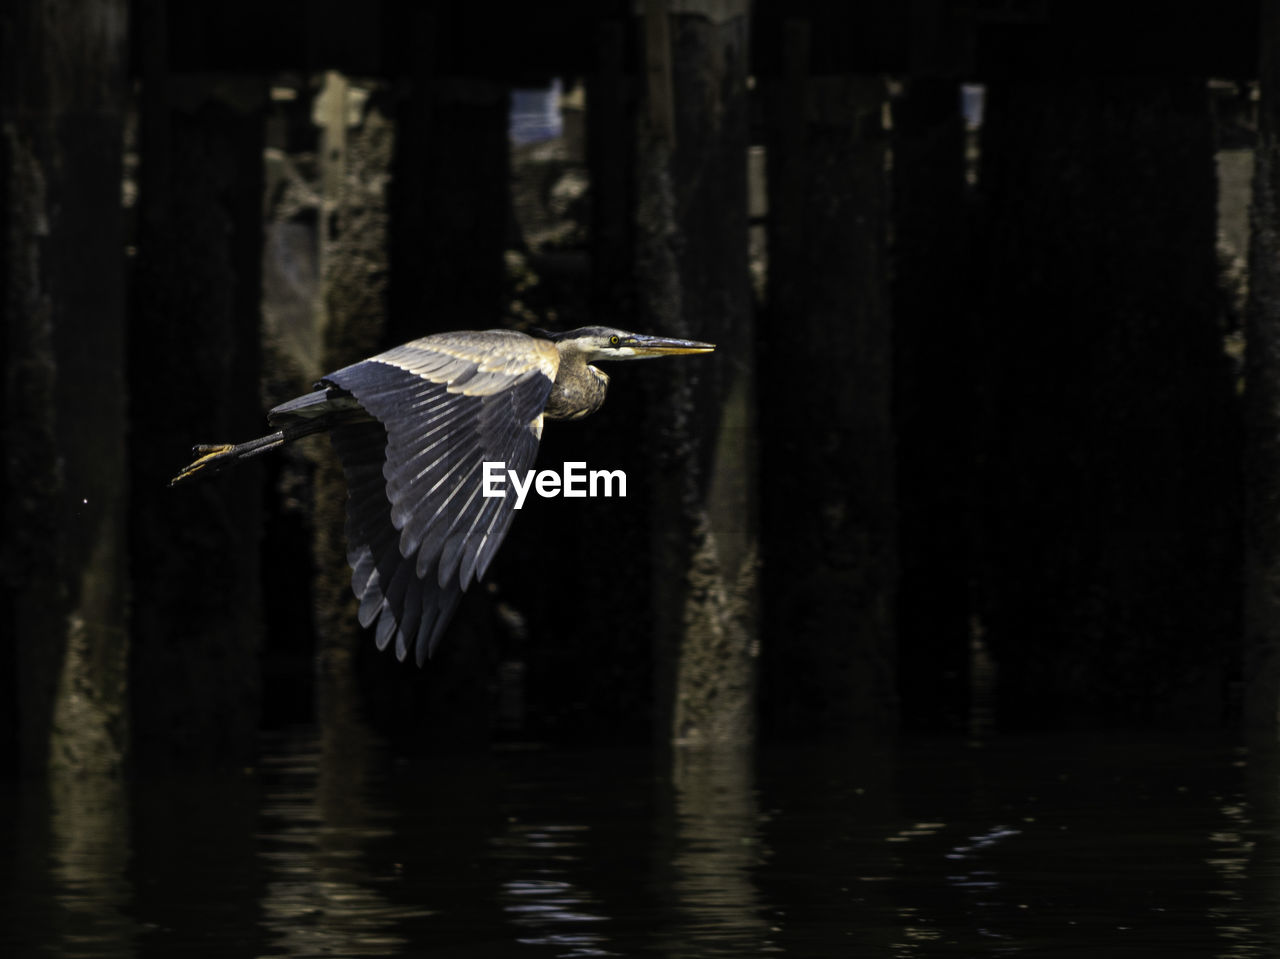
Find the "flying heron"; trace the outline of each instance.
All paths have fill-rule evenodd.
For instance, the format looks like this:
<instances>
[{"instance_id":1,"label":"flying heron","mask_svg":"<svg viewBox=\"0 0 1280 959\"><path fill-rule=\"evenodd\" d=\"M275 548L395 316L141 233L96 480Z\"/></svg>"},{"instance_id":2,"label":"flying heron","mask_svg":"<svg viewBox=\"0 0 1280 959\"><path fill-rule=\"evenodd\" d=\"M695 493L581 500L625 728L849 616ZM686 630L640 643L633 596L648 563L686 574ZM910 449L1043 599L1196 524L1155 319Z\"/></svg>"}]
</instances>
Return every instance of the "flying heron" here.
<instances>
[{"instance_id":1,"label":"flying heron","mask_svg":"<svg viewBox=\"0 0 1280 959\"><path fill-rule=\"evenodd\" d=\"M482 497L483 463L497 461L521 475L533 466L545 419L579 419L597 411L605 400L609 377L591 363L710 352L713 344L637 334L597 325L560 333L497 330L441 333L420 338L322 377L312 392L270 409L267 420L277 431L245 443L195 446L196 459L171 481L171 486L199 474L213 473L313 433L328 431L343 467L348 488L346 525L347 554L362 627L376 623L376 646L383 651L394 637L396 657L403 661L412 649L419 667L435 649L465 589L484 576L514 517L511 497Z\"/></svg>"}]
</instances>

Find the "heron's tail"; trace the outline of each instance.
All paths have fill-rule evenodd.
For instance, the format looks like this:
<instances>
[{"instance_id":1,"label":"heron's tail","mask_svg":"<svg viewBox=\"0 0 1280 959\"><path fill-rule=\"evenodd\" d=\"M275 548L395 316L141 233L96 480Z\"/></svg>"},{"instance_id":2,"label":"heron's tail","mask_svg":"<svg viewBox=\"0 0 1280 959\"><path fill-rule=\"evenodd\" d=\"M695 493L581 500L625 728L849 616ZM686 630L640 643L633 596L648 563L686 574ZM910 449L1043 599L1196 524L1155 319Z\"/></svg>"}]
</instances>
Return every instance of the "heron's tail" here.
<instances>
[{"instance_id":1,"label":"heron's tail","mask_svg":"<svg viewBox=\"0 0 1280 959\"><path fill-rule=\"evenodd\" d=\"M248 459L284 445L291 437L287 438L284 430L239 444L197 445L191 450L198 457L169 482L171 487L196 475L211 475Z\"/></svg>"}]
</instances>

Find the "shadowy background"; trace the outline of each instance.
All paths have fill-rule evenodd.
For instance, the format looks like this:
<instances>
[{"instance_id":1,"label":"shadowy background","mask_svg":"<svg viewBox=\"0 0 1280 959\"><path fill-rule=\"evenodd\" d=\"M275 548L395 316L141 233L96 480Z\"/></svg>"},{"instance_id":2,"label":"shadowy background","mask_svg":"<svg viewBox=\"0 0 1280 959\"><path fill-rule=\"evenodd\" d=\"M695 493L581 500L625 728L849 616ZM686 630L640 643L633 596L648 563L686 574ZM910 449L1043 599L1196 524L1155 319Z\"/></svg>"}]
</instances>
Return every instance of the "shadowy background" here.
<instances>
[{"instance_id":1,"label":"shadowy background","mask_svg":"<svg viewBox=\"0 0 1280 959\"><path fill-rule=\"evenodd\" d=\"M83 0L70 6L26 0L0 12L0 191L4 549L0 667L0 752L31 770L250 760L262 729L364 717L404 752L481 747L492 739L615 743L841 739L911 730L1275 726L1280 632L1280 311L1275 198L1276 43L1270 4L1228 2L1201 16L1160 3L956 2L582 2L520 5ZM718 342L714 357L615 369L609 405L590 421L548 426L539 466L575 460L628 474L626 499L529 502L486 581L467 598L439 656L422 671L377 654L356 624L342 539L342 477L323 439L191 488L166 488L194 444L259 436L267 408L306 390L320 374L418 335L459 328L568 328L591 322Z\"/></svg>"}]
</instances>

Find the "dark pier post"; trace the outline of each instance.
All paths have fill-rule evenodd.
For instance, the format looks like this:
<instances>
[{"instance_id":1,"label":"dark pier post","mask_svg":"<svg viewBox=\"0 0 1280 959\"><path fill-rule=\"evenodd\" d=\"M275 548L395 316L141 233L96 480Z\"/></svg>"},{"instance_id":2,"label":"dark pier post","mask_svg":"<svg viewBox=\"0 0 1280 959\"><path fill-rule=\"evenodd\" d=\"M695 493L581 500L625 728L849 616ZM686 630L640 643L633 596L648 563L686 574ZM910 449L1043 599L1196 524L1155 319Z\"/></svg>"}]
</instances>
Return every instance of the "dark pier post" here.
<instances>
[{"instance_id":1,"label":"dark pier post","mask_svg":"<svg viewBox=\"0 0 1280 959\"><path fill-rule=\"evenodd\" d=\"M505 84L479 76L449 71L442 63L450 38L447 19L428 5L406 12L405 34L413 37L412 66L407 75L407 94L397 105L396 147L391 185L390 266L388 341L398 343L429 333L468 327L479 329L499 325L502 310L503 254L507 232L509 204L507 123L509 97Z\"/></svg>"},{"instance_id":2,"label":"dark pier post","mask_svg":"<svg viewBox=\"0 0 1280 959\"><path fill-rule=\"evenodd\" d=\"M395 12L405 71L386 92L394 120L394 143L388 139L390 176L385 188L385 224L379 221L374 232L385 230L386 281L377 265L378 299L354 300L364 284L361 271L378 261L377 243L357 221L348 221L337 243L348 250L340 288L329 287L329 310L335 310L335 292L347 299L343 318L335 311L329 338L328 370L377 352L371 337L383 348L436 332L502 326L504 251L509 219L508 91L505 82L470 72L473 65L451 59L449 15L431 5L410 5ZM331 571L322 576L333 614L329 624L336 641L329 648L340 661L354 648L365 716L402 749L417 750L428 744L448 748L486 744L492 728L492 619L484 589L472 589L461 604L444 643L423 671L376 651L368 633L355 626L342 528L347 488L335 470L326 498L327 544L320 548ZM368 162L346 174L351 184L365 180L374 169ZM349 200L367 208L374 197L355 198L348 185ZM356 632L362 634L353 648L347 643ZM385 304L385 323L378 325L378 314Z\"/></svg>"},{"instance_id":3,"label":"dark pier post","mask_svg":"<svg viewBox=\"0 0 1280 959\"><path fill-rule=\"evenodd\" d=\"M186 72L168 60L169 16L181 16L184 7L155 3L139 7L142 78L140 110L137 251L133 280L129 354L134 488L132 507L133 563L141 581L134 594L133 710L139 754L146 761L244 761L255 750L260 703L262 471L256 463L209 481L168 489L167 482L187 459L193 442L217 443L259 435L265 430L259 387L263 147L264 78Z\"/></svg>"},{"instance_id":4,"label":"dark pier post","mask_svg":"<svg viewBox=\"0 0 1280 959\"><path fill-rule=\"evenodd\" d=\"M22 765L32 772L115 773L124 760L128 738L128 605L124 241L121 194L128 12L124 0L91 0L70 4L24 0L5 9L0 56L0 244L0 309L4 316L3 378L4 468L0 487L4 508L3 582L6 594L4 673L17 701L3 721L15 723Z\"/></svg>"},{"instance_id":5,"label":"dark pier post","mask_svg":"<svg viewBox=\"0 0 1280 959\"><path fill-rule=\"evenodd\" d=\"M782 73L768 90L769 314L759 345L772 387L762 413L762 473L766 581L764 599L769 644L765 650L765 715L772 728L790 734L820 731L832 735L891 728L896 719L894 615L896 577L895 448L890 413L892 356L887 247L886 137L882 122L885 93L882 80L868 76L811 76L811 27L807 21L789 20L782 36Z\"/></svg>"},{"instance_id":6,"label":"dark pier post","mask_svg":"<svg viewBox=\"0 0 1280 959\"><path fill-rule=\"evenodd\" d=\"M321 215L317 233L319 285L314 313L321 346L319 367L311 371L311 379L376 353L383 348L388 280L387 250L388 218L385 189L394 144L393 125L370 95L370 84L357 84L336 70L324 73L314 113L319 125L318 175ZM313 587L316 611L318 676L344 685L351 675L352 662L365 638L355 617L350 571L346 561L345 523L347 487L336 455L325 438L308 448L315 462L314 551L317 561ZM319 705L327 706L322 693Z\"/></svg>"},{"instance_id":7,"label":"dark pier post","mask_svg":"<svg viewBox=\"0 0 1280 959\"><path fill-rule=\"evenodd\" d=\"M634 205L635 180L634 170L636 127L633 104L628 95L628 76L625 69L627 32L624 20L604 19L598 25L596 70L587 77L587 147L592 188L591 228L593 256L591 302L592 314L597 317L628 316L633 302L634 258L632 249L631 212Z\"/></svg>"},{"instance_id":8,"label":"dark pier post","mask_svg":"<svg viewBox=\"0 0 1280 959\"><path fill-rule=\"evenodd\" d=\"M1218 320L1214 143L1204 79L1077 76L1042 81L1003 79L989 85L982 140L982 199L984 206L982 352L975 362L985 407L980 443L984 505L983 612L1000 672L997 696L1002 719L1023 728L1079 723L1218 722L1238 618L1238 450L1232 377Z\"/></svg>"},{"instance_id":9,"label":"dark pier post","mask_svg":"<svg viewBox=\"0 0 1280 959\"><path fill-rule=\"evenodd\" d=\"M968 700L970 427L973 397L970 354L972 341L966 267L965 136L958 81L944 77L912 76L893 112L894 284L894 416L897 439L900 575L896 612L902 668L899 679L904 722L911 727L960 728L966 719Z\"/></svg>"},{"instance_id":10,"label":"dark pier post","mask_svg":"<svg viewBox=\"0 0 1280 959\"><path fill-rule=\"evenodd\" d=\"M638 319L641 329L721 343L716 356L670 364L656 376L662 399L652 404L661 441L656 467L650 474L655 533L653 546L656 655L657 734L662 742L717 743L750 739L754 732L757 639L756 586L758 538L755 514L752 324L747 253L747 187L746 183L748 18L746 3L682 3L676 15L663 0L649 0L643 14L645 93L638 146L636 237Z\"/></svg>"},{"instance_id":11,"label":"dark pier post","mask_svg":"<svg viewBox=\"0 0 1280 959\"><path fill-rule=\"evenodd\" d=\"M966 129L961 107L960 61L967 46L959 26L944 19L941 3L917 0L912 12L929 14L913 20L912 70L892 111L893 301L893 403L896 444L900 578L896 607L903 723L910 728L954 729L963 727L968 709L971 441L973 406L971 304L966 177Z\"/></svg>"},{"instance_id":12,"label":"dark pier post","mask_svg":"<svg viewBox=\"0 0 1280 959\"><path fill-rule=\"evenodd\" d=\"M1244 677L1246 682L1245 723L1272 739L1280 730L1280 2L1265 0L1261 3L1260 94L1249 264L1249 292L1246 310L1246 383L1244 395L1245 461Z\"/></svg>"}]
</instances>

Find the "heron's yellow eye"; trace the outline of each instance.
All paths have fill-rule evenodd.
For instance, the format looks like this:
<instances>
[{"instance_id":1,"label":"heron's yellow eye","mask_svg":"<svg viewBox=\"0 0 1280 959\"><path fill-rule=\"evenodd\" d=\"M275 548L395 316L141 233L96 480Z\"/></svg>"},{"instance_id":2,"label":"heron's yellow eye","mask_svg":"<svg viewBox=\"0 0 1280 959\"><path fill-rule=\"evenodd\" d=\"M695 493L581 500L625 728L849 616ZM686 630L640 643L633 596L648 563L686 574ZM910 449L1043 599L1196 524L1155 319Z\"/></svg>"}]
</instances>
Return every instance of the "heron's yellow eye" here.
<instances>
[{"instance_id":1,"label":"heron's yellow eye","mask_svg":"<svg viewBox=\"0 0 1280 959\"><path fill-rule=\"evenodd\" d=\"M616 335L612 335L609 341L610 345L617 346L620 341L619 337Z\"/></svg>"}]
</instances>

